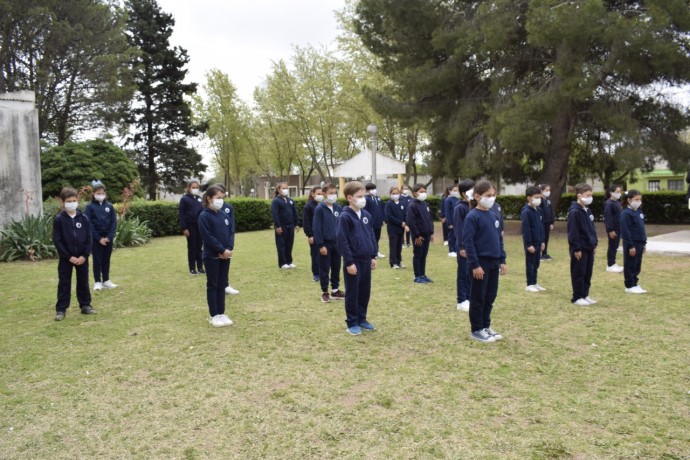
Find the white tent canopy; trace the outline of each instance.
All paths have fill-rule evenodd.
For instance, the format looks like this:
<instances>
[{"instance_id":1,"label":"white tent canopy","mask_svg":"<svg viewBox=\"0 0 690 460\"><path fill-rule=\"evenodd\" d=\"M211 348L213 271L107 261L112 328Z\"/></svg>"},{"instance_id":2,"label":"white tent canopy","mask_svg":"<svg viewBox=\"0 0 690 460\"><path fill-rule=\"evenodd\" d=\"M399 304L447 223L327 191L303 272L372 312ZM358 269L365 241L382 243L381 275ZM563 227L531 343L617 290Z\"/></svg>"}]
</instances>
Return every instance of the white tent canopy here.
<instances>
[{"instance_id":1,"label":"white tent canopy","mask_svg":"<svg viewBox=\"0 0 690 460\"><path fill-rule=\"evenodd\" d=\"M335 168L333 174L335 177L348 178L353 178L363 176L370 176L372 171L372 158L370 149L366 149L351 158ZM376 177L398 174L405 174L406 170L405 163L391 157L377 153L376 156Z\"/></svg>"}]
</instances>

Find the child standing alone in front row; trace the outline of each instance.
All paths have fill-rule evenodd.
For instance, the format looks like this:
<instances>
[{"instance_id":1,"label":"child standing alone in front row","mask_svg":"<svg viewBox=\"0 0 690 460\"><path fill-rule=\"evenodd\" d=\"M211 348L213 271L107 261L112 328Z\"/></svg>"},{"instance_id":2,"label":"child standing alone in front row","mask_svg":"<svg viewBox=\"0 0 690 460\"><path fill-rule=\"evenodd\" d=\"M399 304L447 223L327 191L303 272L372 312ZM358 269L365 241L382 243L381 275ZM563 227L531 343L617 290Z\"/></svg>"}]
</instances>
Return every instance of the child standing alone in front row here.
<instances>
[{"instance_id":1,"label":"child standing alone in front row","mask_svg":"<svg viewBox=\"0 0 690 460\"><path fill-rule=\"evenodd\" d=\"M345 301L347 332L352 335L360 335L363 329L367 331L373 331L376 327L367 321L367 315L371 289L371 271L376 268L377 244L373 229L371 215L363 209L366 205L365 188L361 182L353 181L346 183L343 192L349 204L342 212L338 221L336 233L337 247L343 258L344 265Z\"/></svg>"},{"instance_id":2,"label":"child standing alone in front row","mask_svg":"<svg viewBox=\"0 0 690 460\"><path fill-rule=\"evenodd\" d=\"M625 293L642 294L648 292L638 285L642 260L642 256L646 249L646 244L647 240L644 219L644 215L640 209L642 205L642 197L640 192L636 190L630 190L626 193L625 206L621 214L621 235L623 242Z\"/></svg>"},{"instance_id":3,"label":"child standing alone in front row","mask_svg":"<svg viewBox=\"0 0 690 460\"><path fill-rule=\"evenodd\" d=\"M525 290L532 293L546 290L537 283L537 275L544 246L544 229L542 212L540 207L541 201L541 192L539 188L535 186L529 186L526 190L527 203L523 208L521 212L522 230L523 246L525 251L527 285Z\"/></svg>"},{"instance_id":4,"label":"child standing alone in front row","mask_svg":"<svg viewBox=\"0 0 690 460\"><path fill-rule=\"evenodd\" d=\"M410 204L407 213L407 218L406 222L410 229L414 245L413 256L414 282L426 284L433 281L426 276L426 261L431 241L433 240L434 228L433 220L429 204L425 202L427 195L426 187L422 184L416 184L413 189L415 197Z\"/></svg>"},{"instance_id":5,"label":"child standing alone in front row","mask_svg":"<svg viewBox=\"0 0 690 460\"><path fill-rule=\"evenodd\" d=\"M470 338L482 342L494 342L504 338L491 327L491 314L498 289L499 275L506 274L506 259L499 219L495 213L490 211L496 200L496 190L489 181L478 181L474 188L474 196L477 201L477 207L471 210L465 219L463 233L463 245L467 255L469 265L472 275L469 316L471 327Z\"/></svg>"},{"instance_id":6,"label":"child standing alone in front row","mask_svg":"<svg viewBox=\"0 0 690 460\"><path fill-rule=\"evenodd\" d=\"M573 201L568 212L567 223L569 249L571 260L570 266L573 295L571 301L574 305L585 306L594 304L597 302L589 296L594 260L594 255L598 241L594 224L594 216L588 207L592 202L592 186L583 183L575 186L577 201Z\"/></svg>"}]
</instances>

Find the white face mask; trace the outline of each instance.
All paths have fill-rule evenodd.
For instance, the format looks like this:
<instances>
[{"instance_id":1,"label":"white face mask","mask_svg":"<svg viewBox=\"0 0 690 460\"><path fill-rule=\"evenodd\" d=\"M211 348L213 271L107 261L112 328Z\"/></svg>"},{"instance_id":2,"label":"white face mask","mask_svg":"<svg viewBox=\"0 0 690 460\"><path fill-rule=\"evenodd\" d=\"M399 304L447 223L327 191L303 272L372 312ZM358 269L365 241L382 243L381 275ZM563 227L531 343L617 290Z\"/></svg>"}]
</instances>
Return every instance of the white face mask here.
<instances>
[{"instance_id":1,"label":"white face mask","mask_svg":"<svg viewBox=\"0 0 690 460\"><path fill-rule=\"evenodd\" d=\"M324 201L324 196L322 195L315 195L315 197L314 197L316 202L320 203Z\"/></svg>"},{"instance_id":2,"label":"white face mask","mask_svg":"<svg viewBox=\"0 0 690 460\"><path fill-rule=\"evenodd\" d=\"M372 196L377 196L377 190L375 189L373 189L369 191L369 194Z\"/></svg>"},{"instance_id":3,"label":"white face mask","mask_svg":"<svg viewBox=\"0 0 690 460\"><path fill-rule=\"evenodd\" d=\"M534 207L538 207L540 206L542 201L541 198L536 198L532 200L532 204Z\"/></svg>"},{"instance_id":4,"label":"white face mask","mask_svg":"<svg viewBox=\"0 0 690 460\"><path fill-rule=\"evenodd\" d=\"M473 189L469 189L466 193L466 197L467 196L469 200L473 200L474 198L474 191Z\"/></svg>"},{"instance_id":5,"label":"white face mask","mask_svg":"<svg viewBox=\"0 0 690 460\"><path fill-rule=\"evenodd\" d=\"M481 196L479 200L479 204L485 208L488 209L492 208L495 203L496 199L496 197L485 197Z\"/></svg>"},{"instance_id":6,"label":"white face mask","mask_svg":"<svg viewBox=\"0 0 690 460\"><path fill-rule=\"evenodd\" d=\"M68 211L73 211L77 210L78 206L78 202L68 202L64 204L65 209Z\"/></svg>"},{"instance_id":7,"label":"white face mask","mask_svg":"<svg viewBox=\"0 0 690 460\"><path fill-rule=\"evenodd\" d=\"M427 197L427 193L423 192L421 192L417 194L417 197L419 201L425 201Z\"/></svg>"},{"instance_id":8,"label":"white face mask","mask_svg":"<svg viewBox=\"0 0 690 460\"><path fill-rule=\"evenodd\" d=\"M361 198L356 199L354 203L357 208L362 209L366 206L366 199L363 197Z\"/></svg>"},{"instance_id":9,"label":"white face mask","mask_svg":"<svg viewBox=\"0 0 690 460\"><path fill-rule=\"evenodd\" d=\"M289 189L285 188L281 190L281 195L285 197L287 197L289 194Z\"/></svg>"},{"instance_id":10,"label":"white face mask","mask_svg":"<svg viewBox=\"0 0 690 460\"><path fill-rule=\"evenodd\" d=\"M212 208L216 210L220 210L222 208L224 201L222 198L217 198L219 199L213 199L213 201L211 205Z\"/></svg>"},{"instance_id":11,"label":"white face mask","mask_svg":"<svg viewBox=\"0 0 690 460\"><path fill-rule=\"evenodd\" d=\"M642 201L631 201L629 204L631 209L635 210L639 209L642 204Z\"/></svg>"},{"instance_id":12,"label":"white face mask","mask_svg":"<svg viewBox=\"0 0 690 460\"><path fill-rule=\"evenodd\" d=\"M459 198L460 195L458 191L454 191L450 192L450 194L453 198L454 197Z\"/></svg>"},{"instance_id":13,"label":"white face mask","mask_svg":"<svg viewBox=\"0 0 690 460\"><path fill-rule=\"evenodd\" d=\"M402 195L407 196L411 195L410 194L410 191L407 189L406 189L402 191Z\"/></svg>"},{"instance_id":14,"label":"white face mask","mask_svg":"<svg viewBox=\"0 0 690 460\"><path fill-rule=\"evenodd\" d=\"M621 193L617 193L613 192L615 193L611 193L611 198L613 198L615 200L619 200L621 197Z\"/></svg>"},{"instance_id":15,"label":"white face mask","mask_svg":"<svg viewBox=\"0 0 690 460\"><path fill-rule=\"evenodd\" d=\"M332 194L327 196L326 201L331 204L334 204L337 200L337 196L336 194Z\"/></svg>"},{"instance_id":16,"label":"white face mask","mask_svg":"<svg viewBox=\"0 0 690 460\"><path fill-rule=\"evenodd\" d=\"M199 188L191 188L190 191L191 194L197 196L201 193L199 193Z\"/></svg>"},{"instance_id":17,"label":"white face mask","mask_svg":"<svg viewBox=\"0 0 690 460\"><path fill-rule=\"evenodd\" d=\"M98 194L93 196L98 202L103 202L105 200L106 196L105 194Z\"/></svg>"},{"instance_id":18,"label":"white face mask","mask_svg":"<svg viewBox=\"0 0 690 460\"><path fill-rule=\"evenodd\" d=\"M395 201L398 201L400 197L400 195L398 194L393 194L392 196L391 194L391 199Z\"/></svg>"},{"instance_id":19,"label":"white face mask","mask_svg":"<svg viewBox=\"0 0 690 460\"><path fill-rule=\"evenodd\" d=\"M580 196L580 199L582 203L586 206L588 206L592 203L593 199L593 197L584 197Z\"/></svg>"},{"instance_id":20,"label":"white face mask","mask_svg":"<svg viewBox=\"0 0 690 460\"><path fill-rule=\"evenodd\" d=\"M551 192L549 191L543 191L542 194L544 197L549 198L551 194Z\"/></svg>"}]
</instances>

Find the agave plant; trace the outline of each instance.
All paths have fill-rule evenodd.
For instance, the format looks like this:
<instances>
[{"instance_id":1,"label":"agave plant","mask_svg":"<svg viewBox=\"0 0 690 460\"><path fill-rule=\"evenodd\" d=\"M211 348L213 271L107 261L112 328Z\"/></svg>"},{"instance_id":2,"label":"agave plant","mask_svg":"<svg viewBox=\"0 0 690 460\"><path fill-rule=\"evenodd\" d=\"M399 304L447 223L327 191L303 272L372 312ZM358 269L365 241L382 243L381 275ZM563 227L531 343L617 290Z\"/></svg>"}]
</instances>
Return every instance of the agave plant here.
<instances>
[{"instance_id":1,"label":"agave plant","mask_svg":"<svg viewBox=\"0 0 690 460\"><path fill-rule=\"evenodd\" d=\"M142 245L149 241L152 235L152 232L145 221L141 221L136 217L126 217L118 219L116 233L114 241L114 246L118 248L138 246Z\"/></svg>"},{"instance_id":2,"label":"agave plant","mask_svg":"<svg viewBox=\"0 0 690 460\"><path fill-rule=\"evenodd\" d=\"M53 217L49 215L37 216L31 215L27 215L19 221L15 221L6 226L4 230L0 231L0 261L8 262L19 259L24 259L37 260L54 257L58 254L52 240Z\"/></svg>"}]
</instances>

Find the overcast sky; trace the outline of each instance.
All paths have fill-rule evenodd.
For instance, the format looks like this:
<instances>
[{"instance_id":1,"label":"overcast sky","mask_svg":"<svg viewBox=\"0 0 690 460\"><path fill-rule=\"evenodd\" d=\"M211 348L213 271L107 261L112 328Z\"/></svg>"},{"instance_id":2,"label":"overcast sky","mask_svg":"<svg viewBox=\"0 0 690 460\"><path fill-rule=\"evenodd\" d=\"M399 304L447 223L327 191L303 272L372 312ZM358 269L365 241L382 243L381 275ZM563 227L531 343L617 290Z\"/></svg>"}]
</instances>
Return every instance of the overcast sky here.
<instances>
[{"instance_id":1,"label":"overcast sky","mask_svg":"<svg viewBox=\"0 0 690 460\"><path fill-rule=\"evenodd\" d=\"M338 33L334 11L344 8L345 0L157 0L162 10L173 15L176 21L171 43L186 49L190 57L188 79L201 85L205 82L205 73L212 68L217 68L226 73L238 89L239 96L248 103L252 101L253 91L271 71L271 63L280 59L288 60L292 54L292 45L331 45Z\"/></svg>"}]
</instances>

